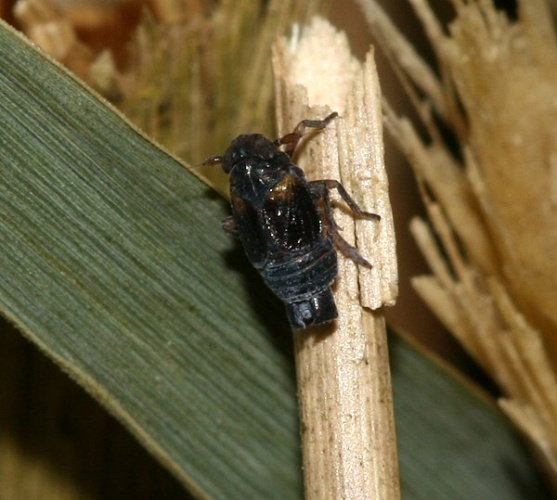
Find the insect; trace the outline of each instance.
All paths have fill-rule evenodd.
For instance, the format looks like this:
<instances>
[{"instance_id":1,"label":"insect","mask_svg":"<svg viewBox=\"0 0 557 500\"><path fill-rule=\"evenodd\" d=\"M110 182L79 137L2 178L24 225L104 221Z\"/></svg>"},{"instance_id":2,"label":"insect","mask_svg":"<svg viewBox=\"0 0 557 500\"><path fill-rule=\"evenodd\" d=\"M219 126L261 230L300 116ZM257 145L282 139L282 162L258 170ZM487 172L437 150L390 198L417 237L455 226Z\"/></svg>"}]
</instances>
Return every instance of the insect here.
<instances>
[{"instance_id":1,"label":"insect","mask_svg":"<svg viewBox=\"0 0 557 500\"><path fill-rule=\"evenodd\" d=\"M230 191L232 215L223 221L223 227L227 233L239 239L250 262L258 271L268 286L285 304L289 322L294 329L301 329L335 320L338 315L331 287L337 275L337 248L361 266L372 267L339 233L339 228L335 222L329 192L335 188L353 213L360 218L379 220L379 215L362 211L339 181L333 180L308 181L300 168L292 163L292 157L306 129L322 130L338 115L335 111L322 120L302 120L293 131L274 142L259 134L241 135L234 139L224 154L207 159L204 164L220 163L225 173L230 174Z\"/></svg>"}]
</instances>

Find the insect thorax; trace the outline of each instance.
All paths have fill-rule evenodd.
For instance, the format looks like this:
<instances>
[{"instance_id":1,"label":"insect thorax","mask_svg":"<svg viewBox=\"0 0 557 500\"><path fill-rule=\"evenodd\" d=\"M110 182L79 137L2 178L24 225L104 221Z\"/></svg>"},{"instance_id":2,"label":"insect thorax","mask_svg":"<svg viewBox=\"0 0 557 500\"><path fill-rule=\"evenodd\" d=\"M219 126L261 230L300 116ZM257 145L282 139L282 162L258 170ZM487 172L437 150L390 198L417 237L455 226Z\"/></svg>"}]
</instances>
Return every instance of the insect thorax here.
<instances>
[{"instance_id":1,"label":"insect thorax","mask_svg":"<svg viewBox=\"0 0 557 500\"><path fill-rule=\"evenodd\" d=\"M268 161L265 162L258 158L245 158L235 164L231 172L230 179L230 188L231 192L237 195L257 208L262 207L271 190L284 176L288 170L288 164L284 165L277 165Z\"/></svg>"}]
</instances>

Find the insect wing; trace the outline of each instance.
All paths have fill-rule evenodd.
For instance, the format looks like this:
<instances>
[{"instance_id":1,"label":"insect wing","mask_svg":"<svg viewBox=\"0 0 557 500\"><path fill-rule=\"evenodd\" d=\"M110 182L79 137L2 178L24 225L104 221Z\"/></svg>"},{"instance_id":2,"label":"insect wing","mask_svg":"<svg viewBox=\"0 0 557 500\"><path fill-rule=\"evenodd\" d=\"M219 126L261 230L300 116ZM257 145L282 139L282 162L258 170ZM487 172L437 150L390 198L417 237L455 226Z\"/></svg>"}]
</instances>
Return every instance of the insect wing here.
<instances>
[{"instance_id":1,"label":"insect wing","mask_svg":"<svg viewBox=\"0 0 557 500\"><path fill-rule=\"evenodd\" d=\"M284 251L293 252L311 247L315 243L321 238L321 222L314 202L309 191L307 181L295 171L291 170L282 177L271 189L264 205L264 224L268 229L270 238L276 251L280 252Z\"/></svg>"},{"instance_id":2,"label":"insect wing","mask_svg":"<svg viewBox=\"0 0 557 500\"><path fill-rule=\"evenodd\" d=\"M257 265L265 261L269 239L268 232L261 222L262 220L261 210L256 209L249 201L232 192L231 197L232 208L234 213L233 217L235 222L235 234L241 239L246 255L252 264Z\"/></svg>"}]
</instances>

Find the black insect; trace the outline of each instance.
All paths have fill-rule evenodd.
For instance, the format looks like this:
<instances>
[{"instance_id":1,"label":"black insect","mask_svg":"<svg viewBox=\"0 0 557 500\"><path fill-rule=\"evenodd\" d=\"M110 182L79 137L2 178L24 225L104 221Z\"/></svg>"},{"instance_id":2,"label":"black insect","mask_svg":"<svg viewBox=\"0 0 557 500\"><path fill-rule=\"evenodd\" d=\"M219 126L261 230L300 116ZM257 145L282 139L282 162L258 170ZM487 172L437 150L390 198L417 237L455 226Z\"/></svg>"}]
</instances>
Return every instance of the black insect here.
<instances>
[{"instance_id":1,"label":"black insect","mask_svg":"<svg viewBox=\"0 0 557 500\"><path fill-rule=\"evenodd\" d=\"M223 156L210 157L204 164L221 163L224 171L230 174L230 190L232 213L222 224L226 232L241 240L247 257L273 292L285 303L288 319L293 328L302 329L337 319L337 311L331 289L337 274L337 262L336 247L360 265L371 267L370 263L340 236L338 227L334 221L329 192L335 188L356 216L368 219L380 219L379 215L362 211L337 180L308 181L300 168L292 163L291 158L306 128L323 129L338 115L333 113L322 120L302 120L292 132L279 139L272 141L259 134L240 135L233 140Z\"/></svg>"}]
</instances>

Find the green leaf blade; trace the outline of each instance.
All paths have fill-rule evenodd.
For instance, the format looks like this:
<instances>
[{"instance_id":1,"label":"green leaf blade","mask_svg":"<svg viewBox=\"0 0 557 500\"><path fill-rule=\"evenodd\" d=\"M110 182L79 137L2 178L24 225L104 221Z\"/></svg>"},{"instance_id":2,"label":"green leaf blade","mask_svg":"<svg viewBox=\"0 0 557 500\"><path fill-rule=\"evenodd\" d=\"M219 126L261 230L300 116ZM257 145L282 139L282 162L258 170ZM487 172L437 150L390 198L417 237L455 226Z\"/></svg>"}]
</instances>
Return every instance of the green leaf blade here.
<instances>
[{"instance_id":1,"label":"green leaf blade","mask_svg":"<svg viewBox=\"0 0 557 500\"><path fill-rule=\"evenodd\" d=\"M0 199L2 251L2 309L20 328L121 419L144 443L194 491L230 498L276 495L279 484L282 498L296 496L300 490L299 475L293 464L299 463L292 367L288 359L268 344L275 343L271 335L263 336L247 319L254 314L248 295L229 291L242 289L242 274L225 265L233 245L222 232L223 202L210 197L207 187L137 133L74 80L30 49L9 31L1 29L0 42L3 70L0 74L0 107L2 191ZM275 316L281 307L266 293L258 304ZM273 334L289 333L283 321L278 321ZM245 265L240 254L231 255L239 268ZM217 474L224 479L218 483L204 478ZM24 77L29 73L42 75L37 80Z\"/></svg>"},{"instance_id":2,"label":"green leaf blade","mask_svg":"<svg viewBox=\"0 0 557 500\"><path fill-rule=\"evenodd\" d=\"M525 498L550 499L549 494L516 431L484 394L462 378L449 371L441 365L437 365L400 339L394 338L391 344L395 408L403 497L410 499L486 499L500 498L521 500Z\"/></svg>"}]
</instances>

